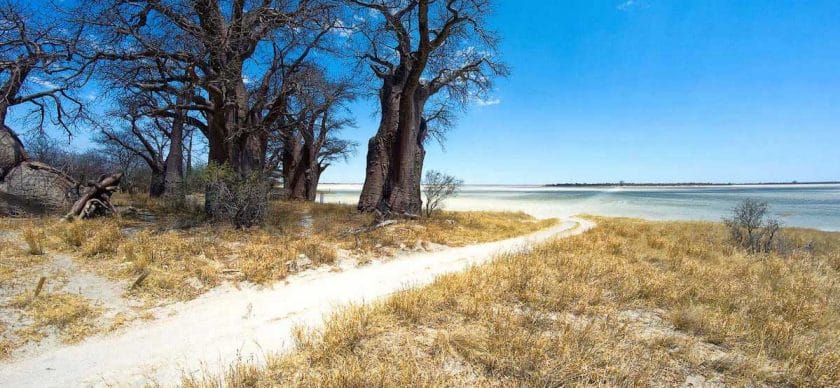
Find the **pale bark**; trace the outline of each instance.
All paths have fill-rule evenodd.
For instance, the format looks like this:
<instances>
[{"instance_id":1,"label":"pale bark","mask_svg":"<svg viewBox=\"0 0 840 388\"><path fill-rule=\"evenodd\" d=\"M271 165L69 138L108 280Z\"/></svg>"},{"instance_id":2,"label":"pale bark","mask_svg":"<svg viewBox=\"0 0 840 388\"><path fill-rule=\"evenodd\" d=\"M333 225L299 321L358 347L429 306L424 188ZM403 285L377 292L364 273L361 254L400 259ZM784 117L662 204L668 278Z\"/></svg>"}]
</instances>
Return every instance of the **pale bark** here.
<instances>
[{"instance_id":1,"label":"pale bark","mask_svg":"<svg viewBox=\"0 0 840 388\"><path fill-rule=\"evenodd\" d=\"M29 161L23 145L10 129L3 127L0 131L0 214L13 215L29 215L63 211L70 207L79 198L78 185L71 177L45 164Z\"/></svg>"},{"instance_id":2,"label":"pale bark","mask_svg":"<svg viewBox=\"0 0 840 388\"><path fill-rule=\"evenodd\" d=\"M182 110L178 110L176 116L173 121L170 136L170 142L168 154L164 163L163 196L174 196L183 195L181 188L183 181L184 173L183 169L184 159L183 141L184 133L184 117L186 113Z\"/></svg>"}]
</instances>

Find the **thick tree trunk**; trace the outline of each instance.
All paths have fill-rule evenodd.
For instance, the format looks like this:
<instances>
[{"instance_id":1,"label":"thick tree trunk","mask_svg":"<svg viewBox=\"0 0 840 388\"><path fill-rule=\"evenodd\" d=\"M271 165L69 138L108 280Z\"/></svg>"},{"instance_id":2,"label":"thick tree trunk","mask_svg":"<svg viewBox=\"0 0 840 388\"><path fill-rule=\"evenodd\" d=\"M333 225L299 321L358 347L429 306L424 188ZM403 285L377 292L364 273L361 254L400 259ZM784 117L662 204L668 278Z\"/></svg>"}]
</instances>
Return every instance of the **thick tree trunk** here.
<instances>
[{"instance_id":1,"label":"thick tree trunk","mask_svg":"<svg viewBox=\"0 0 840 388\"><path fill-rule=\"evenodd\" d=\"M317 190L320 178L320 176L323 171L323 167L318 164L317 161L313 161L312 167L307 170L307 177L306 182L307 184L306 197L308 201L315 201L317 196Z\"/></svg>"},{"instance_id":2,"label":"thick tree trunk","mask_svg":"<svg viewBox=\"0 0 840 388\"><path fill-rule=\"evenodd\" d=\"M166 190L165 175L166 175L165 171L157 170L153 170L149 187L149 196L152 198L158 198L164 195Z\"/></svg>"},{"instance_id":3,"label":"thick tree trunk","mask_svg":"<svg viewBox=\"0 0 840 388\"><path fill-rule=\"evenodd\" d=\"M29 158L21 142L11 129L4 127L0 128L0 181L13 168L17 166L21 163L29 159Z\"/></svg>"},{"instance_id":4,"label":"thick tree trunk","mask_svg":"<svg viewBox=\"0 0 840 388\"><path fill-rule=\"evenodd\" d=\"M366 178L358 207L363 212L376 212L384 217L420 217L422 202L420 187L422 170L425 154L423 143L427 135L425 122L422 116L426 98L426 91L420 86L410 89L399 90L398 94L393 87L384 88L381 97L383 115L378 133L370 140L367 158Z\"/></svg>"},{"instance_id":5,"label":"thick tree trunk","mask_svg":"<svg viewBox=\"0 0 840 388\"><path fill-rule=\"evenodd\" d=\"M301 145L299 141L293 141L287 143L284 147L283 169L284 187L284 197L289 200L302 201L315 201L317 194L317 189L319 181L323 168L318 162L317 156L318 152L317 147L310 142L305 142Z\"/></svg>"},{"instance_id":6,"label":"thick tree trunk","mask_svg":"<svg viewBox=\"0 0 840 388\"><path fill-rule=\"evenodd\" d=\"M172 130L170 136L170 147L165 161L162 196L175 196L185 194L181 191L181 187L183 180L183 165L184 161L183 152L183 133L185 117L184 112L179 110L173 121ZM179 97L179 104L186 104L186 101L182 101Z\"/></svg>"},{"instance_id":7,"label":"thick tree trunk","mask_svg":"<svg viewBox=\"0 0 840 388\"><path fill-rule=\"evenodd\" d=\"M358 210L364 212L375 212L383 198L385 185L389 172L391 149L399 122L400 90L386 82L380 94L381 112L380 124L377 132L369 141L368 145L366 175L358 205Z\"/></svg>"},{"instance_id":8,"label":"thick tree trunk","mask_svg":"<svg viewBox=\"0 0 840 388\"><path fill-rule=\"evenodd\" d=\"M261 125L259 113L249 113L248 102L248 93L242 80L241 68L227 68L225 72L230 74L229 79L234 80L222 85L222 93L214 93L209 96L214 106L219 107L208 119L207 135L209 150L209 162L230 167L238 179L246 179L256 174L263 174L268 140L268 132ZM210 184L205 189L205 212L212 218L219 216L214 209L218 209L220 198L220 190L226 189L218 184Z\"/></svg>"},{"instance_id":9,"label":"thick tree trunk","mask_svg":"<svg viewBox=\"0 0 840 388\"><path fill-rule=\"evenodd\" d=\"M234 171L242 178L246 178L254 174L259 174L263 172L265 157L267 146L267 136L259 132L248 132L233 139L231 146L229 148L229 155L228 162Z\"/></svg>"},{"instance_id":10,"label":"thick tree trunk","mask_svg":"<svg viewBox=\"0 0 840 388\"><path fill-rule=\"evenodd\" d=\"M258 114L250 114L248 107L248 94L244 84L241 80L241 70L237 73L234 69L230 69L232 74L239 74L239 80L226 85L224 89L225 94L215 94L210 97L214 105L223 108L211 115L208 121L208 127L207 136L209 151L208 157L209 161L217 164L230 166L240 177L244 178L256 173L262 173L268 140L267 132L260 127Z\"/></svg>"},{"instance_id":11,"label":"thick tree trunk","mask_svg":"<svg viewBox=\"0 0 840 388\"><path fill-rule=\"evenodd\" d=\"M380 213L400 217L420 217L422 208L422 200L420 187L425 151L423 144L426 134L426 126L422 116L425 103L425 96L419 91L409 91L403 95L400 106L400 123L396 136L396 141L392 150L391 165L383 196L379 209Z\"/></svg>"},{"instance_id":12,"label":"thick tree trunk","mask_svg":"<svg viewBox=\"0 0 840 388\"><path fill-rule=\"evenodd\" d=\"M281 168L283 179L283 197L288 200L305 200L305 187L301 184L304 179L303 172L300 166L303 162L303 145L299 135L289 135L284 139L283 146Z\"/></svg>"}]
</instances>

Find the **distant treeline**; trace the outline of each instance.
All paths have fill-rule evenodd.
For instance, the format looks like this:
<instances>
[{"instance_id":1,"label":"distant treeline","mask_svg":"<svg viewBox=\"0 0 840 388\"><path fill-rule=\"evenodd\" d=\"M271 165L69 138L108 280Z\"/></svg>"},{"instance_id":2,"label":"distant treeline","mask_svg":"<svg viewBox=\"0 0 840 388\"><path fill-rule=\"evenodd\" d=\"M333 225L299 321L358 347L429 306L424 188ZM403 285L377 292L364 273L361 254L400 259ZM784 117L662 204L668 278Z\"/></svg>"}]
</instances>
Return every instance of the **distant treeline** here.
<instances>
[{"instance_id":1,"label":"distant treeline","mask_svg":"<svg viewBox=\"0 0 840 388\"><path fill-rule=\"evenodd\" d=\"M829 184L840 184L840 181L806 182L791 181L789 182L765 182L743 183L722 183L700 182L663 183L631 183L627 182L609 183L558 183L545 185L545 187L640 187L644 186L647 187L651 186L656 187L689 186L749 186L772 185L806 185Z\"/></svg>"}]
</instances>

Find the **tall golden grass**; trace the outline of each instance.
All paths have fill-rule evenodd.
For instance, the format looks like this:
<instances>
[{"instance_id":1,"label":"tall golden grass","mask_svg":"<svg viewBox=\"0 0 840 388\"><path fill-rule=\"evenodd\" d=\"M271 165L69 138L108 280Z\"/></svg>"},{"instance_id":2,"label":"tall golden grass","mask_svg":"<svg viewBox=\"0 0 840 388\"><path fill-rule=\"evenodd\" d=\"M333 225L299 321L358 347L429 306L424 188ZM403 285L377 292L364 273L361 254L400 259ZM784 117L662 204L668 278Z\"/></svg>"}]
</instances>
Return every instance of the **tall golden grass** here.
<instances>
[{"instance_id":1,"label":"tall golden grass","mask_svg":"<svg viewBox=\"0 0 840 388\"><path fill-rule=\"evenodd\" d=\"M651 385L679 385L693 378L736 385L840 386L840 257L840 234L806 230L785 230L783 234L793 249L787 254L749 255L729 245L723 225L697 222L652 222L636 220L596 218L599 227L580 236L548 242L528 252L504 255L492 263L440 278L428 287L400 292L378 304L348 308L333 315L320 330L299 332L294 353L270 357L265 367L234 364L225 376L185 376L185 386L407 386L465 385L470 386Z\"/></svg>"}]
</instances>

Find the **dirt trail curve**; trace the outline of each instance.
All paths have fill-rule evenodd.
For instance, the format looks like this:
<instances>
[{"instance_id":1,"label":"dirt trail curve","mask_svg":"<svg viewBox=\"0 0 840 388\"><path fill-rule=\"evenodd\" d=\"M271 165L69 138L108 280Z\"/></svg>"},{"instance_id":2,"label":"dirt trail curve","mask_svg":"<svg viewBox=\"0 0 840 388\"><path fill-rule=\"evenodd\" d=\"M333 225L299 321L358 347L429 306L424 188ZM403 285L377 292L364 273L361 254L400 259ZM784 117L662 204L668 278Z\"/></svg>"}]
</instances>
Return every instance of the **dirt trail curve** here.
<instances>
[{"instance_id":1,"label":"dirt trail curve","mask_svg":"<svg viewBox=\"0 0 840 388\"><path fill-rule=\"evenodd\" d=\"M555 237L564 237L582 233L595 225L591 221L570 218L553 227L522 237L458 248L448 248L437 252L408 254L392 260L361 267L346 268L340 272L330 272L325 269L310 271L289 279L288 285L281 283L272 288L249 287L238 289L228 286L220 287L194 300L169 306L155 321L138 323L121 332L93 337L81 343L31 357L0 363L0 386L20 387L123 386L140 386L151 381L166 386L177 384L183 372L192 373L203 370L220 374L232 362L238 359L260 362L266 353L287 350L291 344L291 329L296 325L318 326L330 311L338 306L375 300L402 289L428 284L441 274L455 272L492 259L496 254L524 248L531 244Z\"/></svg>"}]
</instances>

